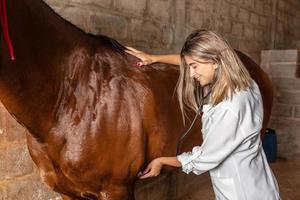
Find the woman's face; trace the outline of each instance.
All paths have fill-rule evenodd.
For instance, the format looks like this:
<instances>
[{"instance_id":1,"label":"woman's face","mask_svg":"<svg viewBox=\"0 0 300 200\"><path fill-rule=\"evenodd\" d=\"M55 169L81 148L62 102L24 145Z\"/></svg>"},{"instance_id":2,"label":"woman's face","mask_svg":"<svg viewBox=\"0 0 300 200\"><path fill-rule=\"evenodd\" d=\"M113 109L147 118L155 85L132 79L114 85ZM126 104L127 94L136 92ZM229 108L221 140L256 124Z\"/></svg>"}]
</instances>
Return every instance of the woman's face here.
<instances>
[{"instance_id":1,"label":"woman's face","mask_svg":"<svg viewBox=\"0 0 300 200\"><path fill-rule=\"evenodd\" d=\"M190 70L190 77L193 78L200 83L201 86L204 86L209 85L213 81L215 70L217 67L217 66L214 62L200 59L193 57L189 56L185 56L185 60Z\"/></svg>"}]
</instances>

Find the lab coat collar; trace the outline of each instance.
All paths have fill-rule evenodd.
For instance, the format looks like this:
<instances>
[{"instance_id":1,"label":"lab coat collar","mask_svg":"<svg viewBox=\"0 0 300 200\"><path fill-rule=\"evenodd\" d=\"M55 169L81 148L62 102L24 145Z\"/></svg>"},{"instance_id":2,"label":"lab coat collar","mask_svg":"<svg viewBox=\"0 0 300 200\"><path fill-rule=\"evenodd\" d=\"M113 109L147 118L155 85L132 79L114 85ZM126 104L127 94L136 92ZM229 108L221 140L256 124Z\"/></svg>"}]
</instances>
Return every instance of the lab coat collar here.
<instances>
[{"instance_id":1,"label":"lab coat collar","mask_svg":"<svg viewBox=\"0 0 300 200\"><path fill-rule=\"evenodd\" d=\"M203 114L207 113L212 109L212 105L208 104L204 104L202 108L202 110Z\"/></svg>"}]
</instances>

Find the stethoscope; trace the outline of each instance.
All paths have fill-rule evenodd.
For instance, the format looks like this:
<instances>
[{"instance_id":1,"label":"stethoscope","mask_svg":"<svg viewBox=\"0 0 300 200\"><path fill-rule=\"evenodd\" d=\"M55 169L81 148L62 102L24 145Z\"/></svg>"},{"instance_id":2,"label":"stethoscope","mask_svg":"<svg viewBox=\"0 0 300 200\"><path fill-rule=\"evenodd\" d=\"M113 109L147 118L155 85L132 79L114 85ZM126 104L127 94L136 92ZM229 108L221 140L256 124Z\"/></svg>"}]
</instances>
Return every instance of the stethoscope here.
<instances>
[{"instance_id":1,"label":"stethoscope","mask_svg":"<svg viewBox=\"0 0 300 200\"><path fill-rule=\"evenodd\" d=\"M200 105L197 110L194 118L190 126L187 130L180 138L178 141L177 146L176 155L178 155L180 151L181 145L183 141L190 132L196 121L197 117L203 114L202 109L203 109L204 101L208 99L206 98L209 98L212 92L214 86L217 81L217 77L219 76L220 72L220 67L217 67L217 72L214 77L211 85L208 92L202 99ZM203 95L203 89L202 91L202 97Z\"/></svg>"},{"instance_id":2,"label":"stethoscope","mask_svg":"<svg viewBox=\"0 0 300 200\"><path fill-rule=\"evenodd\" d=\"M177 156L180 152L180 149L183 141L190 132L194 125L199 115L200 116L204 113L202 112L204 103L203 103L205 99L209 96L210 96L211 92L211 88L210 90L205 97L203 97L202 101L196 112L195 116L190 126L186 131L180 138L178 141L177 146L176 154Z\"/></svg>"},{"instance_id":3,"label":"stethoscope","mask_svg":"<svg viewBox=\"0 0 300 200\"><path fill-rule=\"evenodd\" d=\"M177 155L178 155L183 141L185 138L190 132L194 125L198 116L200 116L202 113L203 103L198 109L192 122L190 126L186 131L180 138L177 144L176 156Z\"/></svg>"}]
</instances>

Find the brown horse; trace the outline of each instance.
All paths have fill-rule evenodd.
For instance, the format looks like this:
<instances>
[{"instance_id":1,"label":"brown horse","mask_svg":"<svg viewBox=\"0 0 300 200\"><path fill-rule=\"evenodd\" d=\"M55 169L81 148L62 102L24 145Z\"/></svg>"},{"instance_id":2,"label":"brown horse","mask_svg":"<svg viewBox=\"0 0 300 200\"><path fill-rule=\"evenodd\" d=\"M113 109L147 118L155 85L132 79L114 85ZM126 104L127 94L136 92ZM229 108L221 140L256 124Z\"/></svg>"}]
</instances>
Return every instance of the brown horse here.
<instances>
[{"instance_id":1,"label":"brown horse","mask_svg":"<svg viewBox=\"0 0 300 200\"><path fill-rule=\"evenodd\" d=\"M62 194L63 199L78 199L121 200L134 199L133 188L137 173L152 159L159 156L175 156L178 139L187 127L183 126L180 112L174 91L178 75L178 67L161 64L154 64L141 69L131 67L138 60L124 52L124 47L114 40L104 36L94 36L85 33L64 20L56 14L41 0L8 0L7 7L11 38L14 46L16 61L10 61L3 38L0 42L1 51L0 62L0 99L10 113L31 132L27 136L30 153L40 172L42 178L54 190ZM264 129L269 118L272 101L272 88L266 75L259 67L243 54L239 53L242 60L259 85L263 95L265 110ZM193 146L201 143L200 129L201 123L198 123L184 143L182 150L188 150Z\"/></svg>"}]
</instances>

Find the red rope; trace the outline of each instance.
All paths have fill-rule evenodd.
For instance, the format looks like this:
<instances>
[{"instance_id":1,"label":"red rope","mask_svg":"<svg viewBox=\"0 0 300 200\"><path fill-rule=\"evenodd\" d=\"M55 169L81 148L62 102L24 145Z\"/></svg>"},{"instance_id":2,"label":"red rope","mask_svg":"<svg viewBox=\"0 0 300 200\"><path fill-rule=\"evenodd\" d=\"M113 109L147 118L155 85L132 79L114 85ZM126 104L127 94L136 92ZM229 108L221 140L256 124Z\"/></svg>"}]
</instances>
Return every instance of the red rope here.
<instances>
[{"instance_id":1,"label":"red rope","mask_svg":"<svg viewBox=\"0 0 300 200\"><path fill-rule=\"evenodd\" d=\"M9 31L7 19L6 4L6 0L0 0L0 8L1 26L3 34L4 40L6 44L7 45L11 60L15 60L15 57L13 48L11 40L9 35Z\"/></svg>"}]
</instances>

